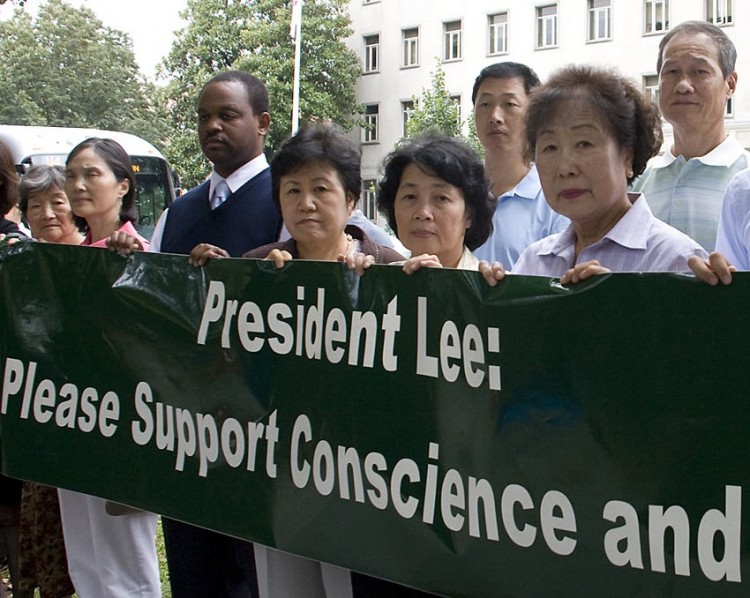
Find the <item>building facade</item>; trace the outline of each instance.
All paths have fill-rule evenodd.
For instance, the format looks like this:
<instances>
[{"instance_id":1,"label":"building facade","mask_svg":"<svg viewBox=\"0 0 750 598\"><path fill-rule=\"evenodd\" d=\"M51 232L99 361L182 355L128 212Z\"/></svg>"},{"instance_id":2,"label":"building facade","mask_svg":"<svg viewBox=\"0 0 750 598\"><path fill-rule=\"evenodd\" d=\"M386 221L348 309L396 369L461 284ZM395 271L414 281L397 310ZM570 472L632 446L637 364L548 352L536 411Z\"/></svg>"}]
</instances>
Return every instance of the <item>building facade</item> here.
<instances>
[{"instance_id":1,"label":"building facade","mask_svg":"<svg viewBox=\"0 0 750 598\"><path fill-rule=\"evenodd\" d=\"M727 107L727 129L736 134L745 147L750 147L750 67L750 16L750 2L741 0L512 0L352 0L349 6L354 33L348 41L349 46L361 57L362 75L357 85L357 97L364 107L367 126L359 129L364 187L362 209L370 218L377 219L375 194L371 190L379 177L382 159L404 135L405 123L415 98L431 86L432 75L439 64L444 72L448 89L459 104L461 117L467 122L472 118L471 90L476 76L482 68L494 62L510 60L528 64L544 80L556 68L570 64L595 64L615 67L641 84L644 90L654 95L658 93L656 62L659 41L670 28L685 20L706 20L723 28L738 48L738 84L736 94ZM664 124L665 144L672 143L671 126Z\"/></svg>"}]
</instances>

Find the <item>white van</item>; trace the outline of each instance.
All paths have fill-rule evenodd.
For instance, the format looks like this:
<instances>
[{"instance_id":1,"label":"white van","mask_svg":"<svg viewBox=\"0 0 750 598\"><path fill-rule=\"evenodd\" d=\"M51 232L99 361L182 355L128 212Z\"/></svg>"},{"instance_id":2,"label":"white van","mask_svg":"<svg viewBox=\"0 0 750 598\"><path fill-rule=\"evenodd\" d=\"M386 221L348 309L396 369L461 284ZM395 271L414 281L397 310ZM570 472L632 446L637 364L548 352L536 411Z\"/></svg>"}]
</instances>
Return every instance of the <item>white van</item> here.
<instances>
[{"instance_id":1,"label":"white van","mask_svg":"<svg viewBox=\"0 0 750 598\"><path fill-rule=\"evenodd\" d=\"M63 165L70 151L80 142L91 137L109 138L118 142L130 156L136 181L139 219L136 225L140 233L149 238L160 215L172 202L175 196L173 174L166 159L153 145L141 138L127 133L96 129L7 125L0 125L0 139L9 149L19 172L23 173L30 165L37 164Z\"/></svg>"}]
</instances>

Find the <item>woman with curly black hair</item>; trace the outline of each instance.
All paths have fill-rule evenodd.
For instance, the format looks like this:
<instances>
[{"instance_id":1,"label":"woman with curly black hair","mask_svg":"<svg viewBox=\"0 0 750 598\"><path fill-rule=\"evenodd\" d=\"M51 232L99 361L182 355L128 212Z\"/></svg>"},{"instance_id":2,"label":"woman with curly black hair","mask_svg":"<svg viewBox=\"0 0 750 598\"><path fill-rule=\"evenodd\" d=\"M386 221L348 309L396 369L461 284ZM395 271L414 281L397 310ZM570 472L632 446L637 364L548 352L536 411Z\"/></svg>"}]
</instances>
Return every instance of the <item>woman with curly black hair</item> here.
<instances>
[{"instance_id":1,"label":"woman with curly black hair","mask_svg":"<svg viewBox=\"0 0 750 598\"><path fill-rule=\"evenodd\" d=\"M404 271L411 273L423 267L444 267L476 270L479 262L470 251L483 244L492 231L492 216L494 208L482 162L473 150L462 141L438 132L429 131L403 143L387 156L384 163L384 175L380 183L379 205L389 224L405 247L410 250L412 257L404 263Z\"/></svg>"}]
</instances>

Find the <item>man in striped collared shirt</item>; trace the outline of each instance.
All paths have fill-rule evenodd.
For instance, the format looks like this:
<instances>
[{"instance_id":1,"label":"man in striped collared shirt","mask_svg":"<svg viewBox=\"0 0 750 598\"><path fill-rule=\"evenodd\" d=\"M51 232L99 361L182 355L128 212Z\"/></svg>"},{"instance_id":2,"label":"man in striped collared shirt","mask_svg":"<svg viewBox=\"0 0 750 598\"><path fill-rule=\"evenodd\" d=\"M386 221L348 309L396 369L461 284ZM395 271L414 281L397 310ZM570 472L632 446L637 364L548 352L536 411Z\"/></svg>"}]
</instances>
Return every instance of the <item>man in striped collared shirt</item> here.
<instances>
[{"instance_id":1,"label":"man in striped collared shirt","mask_svg":"<svg viewBox=\"0 0 750 598\"><path fill-rule=\"evenodd\" d=\"M664 36L660 43L657 64L659 76L659 104L664 118L673 125L675 143L662 154L652 159L645 172L632 186L632 190L643 193L654 215L692 237L708 251L714 251L723 197L727 184L735 174L750 165L750 155L733 136L726 133L724 123L726 105L736 89L736 47L722 30L706 22L689 21L680 24Z\"/></svg>"}]
</instances>

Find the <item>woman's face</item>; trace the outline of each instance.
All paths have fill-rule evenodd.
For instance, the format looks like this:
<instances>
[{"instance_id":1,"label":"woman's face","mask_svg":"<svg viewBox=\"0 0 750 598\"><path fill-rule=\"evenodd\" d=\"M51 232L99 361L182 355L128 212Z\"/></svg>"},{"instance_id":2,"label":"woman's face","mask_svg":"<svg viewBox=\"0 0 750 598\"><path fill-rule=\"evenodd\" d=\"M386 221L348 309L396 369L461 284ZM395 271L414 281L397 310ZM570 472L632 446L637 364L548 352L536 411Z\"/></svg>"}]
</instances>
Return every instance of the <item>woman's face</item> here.
<instances>
[{"instance_id":1,"label":"woman's face","mask_svg":"<svg viewBox=\"0 0 750 598\"><path fill-rule=\"evenodd\" d=\"M574 226L583 227L589 230L611 227L631 205L627 196L627 173L632 167L632 152L621 150L598 114L586 102L570 101L558 108L552 121L537 133L535 159L545 197L551 208L570 219Z\"/></svg>"},{"instance_id":2,"label":"woman's face","mask_svg":"<svg viewBox=\"0 0 750 598\"><path fill-rule=\"evenodd\" d=\"M126 179L119 181L105 160L92 147L87 147L73 157L66 166L65 190L75 215L87 219L93 217L111 220L117 220L121 209L122 199L129 189L129 181Z\"/></svg>"},{"instance_id":3,"label":"woman's face","mask_svg":"<svg viewBox=\"0 0 750 598\"><path fill-rule=\"evenodd\" d=\"M26 218L30 226L32 235L35 239L53 243L59 243L70 242L70 238L80 243L80 239L76 239L78 230L74 222L71 206L64 191L58 188L52 188L47 190L31 194L28 198L26 210Z\"/></svg>"},{"instance_id":4,"label":"woman's face","mask_svg":"<svg viewBox=\"0 0 750 598\"><path fill-rule=\"evenodd\" d=\"M308 253L311 247L328 245L338 240L342 234L353 209L354 197L348 197L338 171L326 162L312 162L304 165L298 169L281 177L279 187L279 199L283 220L291 236L299 246L306 248Z\"/></svg>"},{"instance_id":5,"label":"woman's face","mask_svg":"<svg viewBox=\"0 0 750 598\"><path fill-rule=\"evenodd\" d=\"M395 199L394 210L399 240L415 255L427 254L436 255L444 267L456 267L463 253L465 233L471 222L462 190L433 174L425 173L416 163L411 163L403 171Z\"/></svg>"}]
</instances>

